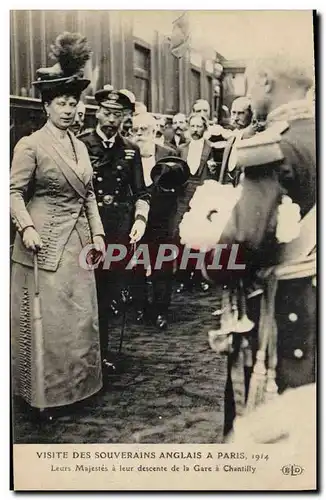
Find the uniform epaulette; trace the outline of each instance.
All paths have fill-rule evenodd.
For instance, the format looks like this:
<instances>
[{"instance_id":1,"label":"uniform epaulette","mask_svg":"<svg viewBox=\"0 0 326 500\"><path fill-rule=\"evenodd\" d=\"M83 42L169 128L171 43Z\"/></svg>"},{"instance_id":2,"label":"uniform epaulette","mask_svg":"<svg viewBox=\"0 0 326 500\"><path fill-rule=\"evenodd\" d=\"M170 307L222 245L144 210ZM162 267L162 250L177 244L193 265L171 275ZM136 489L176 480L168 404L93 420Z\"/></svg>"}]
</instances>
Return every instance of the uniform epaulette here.
<instances>
[{"instance_id":1,"label":"uniform epaulette","mask_svg":"<svg viewBox=\"0 0 326 500\"><path fill-rule=\"evenodd\" d=\"M275 121L274 123L269 126L267 130L268 130L276 134L282 134L289 129L289 125L290 126L288 121Z\"/></svg>"},{"instance_id":2,"label":"uniform epaulette","mask_svg":"<svg viewBox=\"0 0 326 500\"><path fill-rule=\"evenodd\" d=\"M84 137L88 135L94 131L95 130L91 128L87 128L76 136L78 139L82 137Z\"/></svg>"},{"instance_id":3,"label":"uniform epaulette","mask_svg":"<svg viewBox=\"0 0 326 500\"><path fill-rule=\"evenodd\" d=\"M287 122L277 122L265 130L265 131L255 134L252 138L244 139L237 144L237 166L243 168L247 168L251 166L261 166L280 161L284 159L283 153L280 147L281 135L283 133L288 129L289 125Z\"/></svg>"}]
</instances>

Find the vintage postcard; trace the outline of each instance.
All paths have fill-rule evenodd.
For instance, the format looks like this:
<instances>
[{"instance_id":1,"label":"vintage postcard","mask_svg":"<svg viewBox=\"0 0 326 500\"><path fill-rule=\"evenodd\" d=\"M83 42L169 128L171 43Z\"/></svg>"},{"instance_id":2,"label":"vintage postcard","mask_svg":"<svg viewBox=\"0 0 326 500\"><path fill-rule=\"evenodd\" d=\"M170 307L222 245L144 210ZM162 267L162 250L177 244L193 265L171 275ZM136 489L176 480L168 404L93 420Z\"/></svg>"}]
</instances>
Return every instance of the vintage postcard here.
<instances>
[{"instance_id":1,"label":"vintage postcard","mask_svg":"<svg viewBox=\"0 0 326 500\"><path fill-rule=\"evenodd\" d=\"M317 489L316 384L316 304L317 300L316 225L315 49L317 14L311 10L211 11L11 10L10 15L10 240L12 488L16 491L313 491Z\"/></svg>"}]
</instances>

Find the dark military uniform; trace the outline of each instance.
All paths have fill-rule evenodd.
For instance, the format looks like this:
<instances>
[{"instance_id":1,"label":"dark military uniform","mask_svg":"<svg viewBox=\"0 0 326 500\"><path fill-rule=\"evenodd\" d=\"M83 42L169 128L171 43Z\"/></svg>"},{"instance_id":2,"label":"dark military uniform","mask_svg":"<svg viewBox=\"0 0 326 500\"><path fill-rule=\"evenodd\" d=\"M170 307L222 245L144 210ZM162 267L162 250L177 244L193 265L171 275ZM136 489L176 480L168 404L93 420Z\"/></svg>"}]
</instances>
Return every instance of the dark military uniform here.
<instances>
[{"instance_id":1,"label":"dark military uniform","mask_svg":"<svg viewBox=\"0 0 326 500\"><path fill-rule=\"evenodd\" d=\"M277 353L276 380L279 392L289 388L311 383L315 381L316 317L316 265L314 257L315 247L314 237L307 236L314 230L315 221L312 217L307 233L302 227L302 233L295 246L277 241L276 235L277 211L283 194L291 197L292 202L299 205L302 218L312 213L316 200L315 122L307 101L289 103L268 116L266 131L250 139L242 141L238 148L238 161L245 173L242 195L234 209L231 217L218 243L240 243L246 252L247 260L251 268L256 267L265 278L265 287L269 287L272 280L276 277L276 287L272 306L277 327ZM300 252L300 240L303 244ZM310 245L306 243L310 237Z\"/></svg>"},{"instance_id":2,"label":"dark military uniform","mask_svg":"<svg viewBox=\"0 0 326 500\"><path fill-rule=\"evenodd\" d=\"M129 241L129 233L134 219L135 203L139 200L149 201L149 197L145 187L139 148L128 140L117 133L112 147L109 141L104 141L97 133L95 129L78 137L86 145L93 167L93 177L94 189L105 233L106 245L117 243L128 245ZM120 293L126 282L126 273L124 271L125 262L108 270L103 270L101 266L97 271L98 298L100 330L103 346L107 346L107 336L110 305L114 299L119 306Z\"/></svg>"}]
</instances>

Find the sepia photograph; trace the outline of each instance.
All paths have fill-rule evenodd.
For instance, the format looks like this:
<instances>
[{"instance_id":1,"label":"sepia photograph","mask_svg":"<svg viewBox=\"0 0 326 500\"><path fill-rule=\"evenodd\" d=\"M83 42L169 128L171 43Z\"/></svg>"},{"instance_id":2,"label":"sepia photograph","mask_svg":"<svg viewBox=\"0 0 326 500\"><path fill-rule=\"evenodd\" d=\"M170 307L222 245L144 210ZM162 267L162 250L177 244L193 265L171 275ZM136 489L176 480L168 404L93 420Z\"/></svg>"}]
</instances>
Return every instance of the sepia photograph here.
<instances>
[{"instance_id":1,"label":"sepia photograph","mask_svg":"<svg viewBox=\"0 0 326 500\"><path fill-rule=\"evenodd\" d=\"M13 489L18 490L142 490L284 489L316 489L316 398L317 270L315 81L317 12L310 10L10 10L10 301L11 423L13 455Z\"/></svg>"}]
</instances>

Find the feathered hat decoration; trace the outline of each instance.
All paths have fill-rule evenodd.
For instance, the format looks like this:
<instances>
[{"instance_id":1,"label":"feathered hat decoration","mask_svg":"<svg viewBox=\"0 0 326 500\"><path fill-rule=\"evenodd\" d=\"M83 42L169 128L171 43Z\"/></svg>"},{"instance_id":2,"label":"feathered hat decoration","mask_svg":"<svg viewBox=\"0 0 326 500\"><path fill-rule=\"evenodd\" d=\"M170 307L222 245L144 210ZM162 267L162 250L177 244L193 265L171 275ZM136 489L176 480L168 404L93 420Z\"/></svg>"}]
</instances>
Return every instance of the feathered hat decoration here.
<instances>
[{"instance_id":1,"label":"feathered hat decoration","mask_svg":"<svg viewBox=\"0 0 326 500\"><path fill-rule=\"evenodd\" d=\"M33 84L42 92L46 90L50 90L63 85L74 84L78 90L82 91L89 85L90 81L83 78L85 65L91 56L91 50L88 44L86 37L78 33L65 32L57 36L56 40L51 46L50 58L57 62L51 67L39 68L36 73L38 78Z\"/></svg>"}]
</instances>

